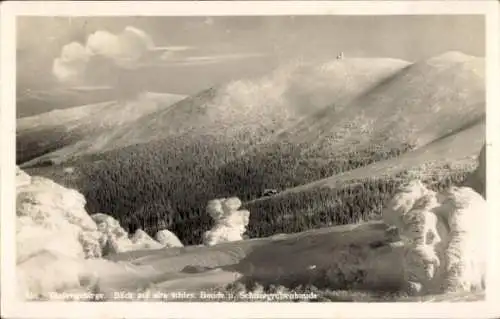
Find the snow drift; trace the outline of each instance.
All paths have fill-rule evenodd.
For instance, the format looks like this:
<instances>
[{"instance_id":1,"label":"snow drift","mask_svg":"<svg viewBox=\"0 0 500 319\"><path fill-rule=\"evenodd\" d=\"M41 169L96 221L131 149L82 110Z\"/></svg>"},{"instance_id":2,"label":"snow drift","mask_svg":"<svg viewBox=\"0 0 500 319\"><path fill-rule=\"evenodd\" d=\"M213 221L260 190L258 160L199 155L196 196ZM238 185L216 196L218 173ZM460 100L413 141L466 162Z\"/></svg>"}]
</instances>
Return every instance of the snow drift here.
<instances>
[{"instance_id":1,"label":"snow drift","mask_svg":"<svg viewBox=\"0 0 500 319\"><path fill-rule=\"evenodd\" d=\"M210 246L218 244L223 242L243 240L242 236L248 225L250 212L246 210L238 210L242 204L240 200L236 197L226 198L211 200L207 205L207 212L215 220L215 226L204 234L204 244Z\"/></svg>"}]
</instances>

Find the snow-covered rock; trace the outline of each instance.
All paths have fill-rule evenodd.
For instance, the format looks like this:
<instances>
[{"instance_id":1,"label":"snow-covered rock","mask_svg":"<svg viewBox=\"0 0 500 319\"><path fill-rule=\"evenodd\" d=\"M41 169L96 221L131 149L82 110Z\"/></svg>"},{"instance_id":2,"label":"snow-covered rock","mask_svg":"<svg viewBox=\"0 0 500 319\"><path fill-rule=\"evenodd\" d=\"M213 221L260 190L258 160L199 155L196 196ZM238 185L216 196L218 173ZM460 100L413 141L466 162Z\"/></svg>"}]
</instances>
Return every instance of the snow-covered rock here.
<instances>
[{"instance_id":1,"label":"snow-covered rock","mask_svg":"<svg viewBox=\"0 0 500 319\"><path fill-rule=\"evenodd\" d=\"M79 241L82 246L84 253L87 258L98 258L103 255L103 251L101 245L101 241L102 235L100 232L90 231L83 231L79 233Z\"/></svg>"},{"instance_id":2,"label":"snow-covered rock","mask_svg":"<svg viewBox=\"0 0 500 319\"><path fill-rule=\"evenodd\" d=\"M132 249L133 244L129 237L127 232L122 228L117 220L110 216L102 213L98 213L91 216L94 221L97 225L97 227L100 233L99 240L103 255L113 254L128 251Z\"/></svg>"},{"instance_id":3,"label":"snow-covered rock","mask_svg":"<svg viewBox=\"0 0 500 319\"><path fill-rule=\"evenodd\" d=\"M221 203L222 208L225 215L228 215L235 211L236 211L240 208L242 204L241 200L235 197L231 197L224 200Z\"/></svg>"},{"instance_id":4,"label":"snow-covered rock","mask_svg":"<svg viewBox=\"0 0 500 319\"><path fill-rule=\"evenodd\" d=\"M177 236L168 230L164 229L157 232L155 236L156 241L157 241L162 245L167 248L172 247L183 247L183 243L179 240Z\"/></svg>"},{"instance_id":5,"label":"snow-covered rock","mask_svg":"<svg viewBox=\"0 0 500 319\"><path fill-rule=\"evenodd\" d=\"M131 237L120 225L117 220L107 214L96 214L89 216L85 209L85 198L75 190L68 189L48 179L41 177L31 177L17 167L16 247L17 246L16 270L18 286L17 293L23 299L54 298L53 293L84 292L105 288L112 292L126 287L136 289L155 280L148 277L164 276L161 272L155 272L150 266L135 270L133 265L113 262L99 258L104 255L135 250L158 249L165 247L183 246L176 236L167 230L160 231L156 236L161 243L156 241L140 229Z\"/></svg>"},{"instance_id":6,"label":"snow-covered rock","mask_svg":"<svg viewBox=\"0 0 500 319\"><path fill-rule=\"evenodd\" d=\"M472 189L467 187L453 187L450 191L445 194L439 213L447 217L449 229L449 241L448 246L445 252L446 277L443 284L446 291L473 291L484 287L484 276L486 268L487 253L487 206L483 197Z\"/></svg>"},{"instance_id":7,"label":"snow-covered rock","mask_svg":"<svg viewBox=\"0 0 500 319\"><path fill-rule=\"evenodd\" d=\"M242 204L240 200L235 197L225 198L212 200L207 203L207 213L214 219L215 223L214 228L204 233L204 244L208 246L216 245L218 243L243 240L243 233L245 232L248 225L250 212L246 210L238 210Z\"/></svg>"},{"instance_id":8,"label":"snow-covered rock","mask_svg":"<svg viewBox=\"0 0 500 319\"><path fill-rule=\"evenodd\" d=\"M217 199L211 200L207 203L207 209L206 207L207 212L214 220L218 220L222 218L224 214L222 206L222 201L226 200L222 197L221 199Z\"/></svg>"},{"instance_id":9,"label":"snow-covered rock","mask_svg":"<svg viewBox=\"0 0 500 319\"><path fill-rule=\"evenodd\" d=\"M67 228L59 231L42 227L34 223L30 222L26 218L17 223L16 245L17 257L17 261L21 262L35 255L41 251L46 250L50 252L73 257L84 258L84 252L78 236L79 230L73 225L67 225Z\"/></svg>"},{"instance_id":10,"label":"snow-covered rock","mask_svg":"<svg viewBox=\"0 0 500 319\"><path fill-rule=\"evenodd\" d=\"M165 245L161 244L150 237L147 233L140 229L139 228L130 239L128 232L124 230L116 219L106 214L99 213L92 215L92 218L95 222L101 235L99 239L103 255L115 254L133 250L152 249L160 249L165 247Z\"/></svg>"},{"instance_id":11,"label":"snow-covered rock","mask_svg":"<svg viewBox=\"0 0 500 319\"><path fill-rule=\"evenodd\" d=\"M484 289L485 263L486 259L484 245L486 241L485 232L486 220L485 216L486 204L484 199L472 189L467 187L453 187L444 193L436 193L427 189L420 181L411 181L389 202L383 214L383 219L387 224L396 228L403 243L404 247L401 258L407 290L414 294L443 293L461 291L472 291Z\"/></svg>"},{"instance_id":12,"label":"snow-covered rock","mask_svg":"<svg viewBox=\"0 0 500 319\"><path fill-rule=\"evenodd\" d=\"M44 249L74 257L100 257L101 253L97 246L96 239L99 235L96 225L84 209L85 199L81 194L74 190L63 187L46 178L38 177L31 177L18 168L17 173L17 195L16 202L18 259L22 259L31 254Z\"/></svg>"},{"instance_id":13,"label":"snow-covered rock","mask_svg":"<svg viewBox=\"0 0 500 319\"><path fill-rule=\"evenodd\" d=\"M432 195L432 191L428 190L422 183L420 180L413 180L407 184L402 186L399 191L385 206L382 212L382 217L385 223L399 228L403 227L403 217L407 212L411 210L417 200L421 198L426 194Z\"/></svg>"},{"instance_id":14,"label":"snow-covered rock","mask_svg":"<svg viewBox=\"0 0 500 319\"><path fill-rule=\"evenodd\" d=\"M140 229L130 239L128 234L113 217L101 213L90 216L85 210L86 199L79 192L64 187L48 179L41 177L31 177L17 167L16 177L17 202L16 211L17 215L16 230L18 295L28 299L41 297L50 298L51 293L83 289L88 288L97 275L83 265L104 255L134 250L159 249L168 246L183 246L175 235L165 230L157 235L164 243L160 244ZM110 265L111 269L119 266Z\"/></svg>"}]
</instances>

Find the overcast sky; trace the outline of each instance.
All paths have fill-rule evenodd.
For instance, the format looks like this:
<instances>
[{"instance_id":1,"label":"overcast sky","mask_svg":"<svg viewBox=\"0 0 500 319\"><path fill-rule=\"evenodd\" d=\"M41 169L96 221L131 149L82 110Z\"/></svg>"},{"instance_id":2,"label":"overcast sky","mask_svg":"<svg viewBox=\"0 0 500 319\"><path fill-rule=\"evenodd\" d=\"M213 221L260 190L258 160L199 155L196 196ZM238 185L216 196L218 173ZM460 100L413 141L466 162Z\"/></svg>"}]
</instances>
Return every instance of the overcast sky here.
<instances>
[{"instance_id":1,"label":"overcast sky","mask_svg":"<svg viewBox=\"0 0 500 319\"><path fill-rule=\"evenodd\" d=\"M485 48L484 20L482 16L437 16L315 16L277 17L155 17L71 18L29 17L20 18L18 22L18 87L48 89L60 86L83 85L90 86L116 83L118 78L130 77L151 89L188 94L193 93L221 82L267 72L284 61L295 58L314 61L333 58L342 50L346 57L390 57L416 61L451 50L457 50L471 55L484 56Z\"/></svg>"}]
</instances>

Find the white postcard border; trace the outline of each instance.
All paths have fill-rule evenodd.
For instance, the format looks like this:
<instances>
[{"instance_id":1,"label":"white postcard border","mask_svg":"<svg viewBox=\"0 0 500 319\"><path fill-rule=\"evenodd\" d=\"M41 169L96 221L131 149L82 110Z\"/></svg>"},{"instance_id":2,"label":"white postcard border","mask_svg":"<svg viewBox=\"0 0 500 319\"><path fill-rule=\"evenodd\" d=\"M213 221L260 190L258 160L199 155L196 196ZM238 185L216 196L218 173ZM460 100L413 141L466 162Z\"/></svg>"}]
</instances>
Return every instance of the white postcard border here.
<instances>
[{"instance_id":1,"label":"white postcard border","mask_svg":"<svg viewBox=\"0 0 500 319\"><path fill-rule=\"evenodd\" d=\"M83 2L55 1L4 2L1 6L1 73L0 92L1 96L0 115L0 159L1 251L2 257L1 282L2 314L7 318L109 318L205 318L209 317L222 318L326 318L337 317L360 318L460 318L492 317L500 313L498 264L499 238L495 233L499 228L500 201L493 195L500 187L499 166L487 165L487 187L489 195L490 236L487 288L487 301L467 303L338 303L201 303L107 302L103 303L21 302L15 298L15 217L15 110L15 16L22 15L51 16L180 16L267 15L383 15L458 14L478 14L486 16L487 42L487 163L500 163L498 150L500 133L499 85L500 81L498 24L499 8L497 1L248 1L207 1L151 2L87 1Z\"/></svg>"}]
</instances>

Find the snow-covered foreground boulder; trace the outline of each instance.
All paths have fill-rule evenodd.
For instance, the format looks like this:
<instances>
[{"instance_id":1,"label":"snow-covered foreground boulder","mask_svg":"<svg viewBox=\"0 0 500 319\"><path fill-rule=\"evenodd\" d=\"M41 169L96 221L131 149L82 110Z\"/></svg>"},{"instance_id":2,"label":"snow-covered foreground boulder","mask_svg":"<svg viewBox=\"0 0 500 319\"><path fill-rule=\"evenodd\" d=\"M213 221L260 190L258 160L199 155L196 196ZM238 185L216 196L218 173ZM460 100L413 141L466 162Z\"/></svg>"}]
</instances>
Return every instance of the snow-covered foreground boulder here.
<instances>
[{"instance_id":1,"label":"snow-covered foreground boulder","mask_svg":"<svg viewBox=\"0 0 500 319\"><path fill-rule=\"evenodd\" d=\"M160 249L164 247L165 246L156 241L152 238L144 231L140 229L138 229L133 235L131 240L135 247L134 250L145 249Z\"/></svg>"},{"instance_id":2,"label":"snow-covered foreground boulder","mask_svg":"<svg viewBox=\"0 0 500 319\"><path fill-rule=\"evenodd\" d=\"M84 196L74 190L65 188L48 179L40 177L31 177L18 168L17 173L17 198L16 202L17 224L16 230L17 240L17 257L18 261L22 260L41 250L53 251L57 253L63 253L69 256L81 258L100 257L102 254L98 240L100 235L96 225L84 209L85 201Z\"/></svg>"},{"instance_id":3,"label":"snow-covered foreground boulder","mask_svg":"<svg viewBox=\"0 0 500 319\"><path fill-rule=\"evenodd\" d=\"M86 269L82 266L86 259L93 259L107 255L131 250L158 249L173 245L183 246L173 234L162 244L154 240L142 230L138 230L131 238L115 219L105 214L96 214L91 217L85 210L85 198L75 190L68 189L48 179L40 177L31 177L17 167L16 186L17 193L16 206L16 239L18 280L20 289L18 293L25 296L28 294L37 296L81 286L80 280L89 276ZM165 238L168 231L160 231Z\"/></svg>"},{"instance_id":4,"label":"snow-covered foreground boulder","mask_svg":"<svg viewBox=\"0 0 500 319\"><path fill-rule=\"evenodd\" d=\"M249 222L250 211L244 210L239 210L242 204L240 200L235 197L225 199L223 198L209 201L207 205L207 213L215 220L215 226L204 234L204 244L210 246L225 242L238 241L243 240L242 234L243 235Z\"/></svg>"},{"instance_id":5,"label":"snow-covered foreground boulder","mask_svg":"<svg viewBox=\"0 0 500 319\"><path fill-rule=\"evenodd\" d=\"M485 249L486 240L487 210L486 203L482 196L469 187L453 187L448 191L441 193L437 193L428 189L419 181L412 181L403 187L400 192L390 201L383 212L383 219L389 225L394 226L400 237L403 249L401 259L404 272L404 282L408 291L413 294L424 294L443 293L459 291L472 291L484 289L484 281L486 260Z\"/></svg>"},{"instance_id":6,"label":"snow-covered foreground boulder","mask_svg":"<svg viewBox=\"0 0 500 319\"><path fill-rule=\"evenodd\" d=\"M84 197L76 191L65 188L48 179L37 177L31 177L18 168L16 182L17 197L16 202L16 237L18 293L25 298L27 294L36 295L43 295L47 293L60 291L79 284L78 275L80 271L78 260L103 256L99 241L100 235L96 225L84 209L85 201Z\"/></svg>"}]
</instances>

